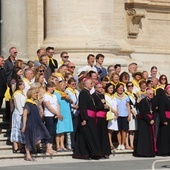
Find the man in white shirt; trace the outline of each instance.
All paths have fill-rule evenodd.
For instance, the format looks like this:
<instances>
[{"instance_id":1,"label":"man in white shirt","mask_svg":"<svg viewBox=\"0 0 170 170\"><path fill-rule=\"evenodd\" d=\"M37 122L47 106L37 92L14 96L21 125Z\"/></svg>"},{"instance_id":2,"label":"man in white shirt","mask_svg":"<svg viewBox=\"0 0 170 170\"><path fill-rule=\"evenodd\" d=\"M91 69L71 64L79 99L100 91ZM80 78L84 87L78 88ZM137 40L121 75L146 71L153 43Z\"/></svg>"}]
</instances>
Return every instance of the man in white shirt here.
<instances>
[{"instance_id":1,"label":"man in white shirt","mask_svg":"<svg viewBox=\"0 0 170 170\"><path fill-rule=\"evenodd\" d=\"M33 79L34 75L33 70L30 68L26 69L24 72L24 76L23 80L25 85L25 87L23 91L26 96L28 90L30 89L31 85L33 82L30 81Z\"/></svg>"},{"instance_id":2,"label":"man in white shirt","mask_svg":"<svg viewBox=\"0 0 170 170\"><path fill-rule=\"evenodd\" d=\"M132 75L137 71L138 67L137 63L130 63L128 67L128 72L130 77L130 81L132 81L133 77Z\"/></svg>"},{"instance_id":3,"label":"man in white shirt","mask_svg":"<svg viewBox=\"0 0 170 170\"><path fill-rule=\"evenodd\" d=\"M97 70L95 66L94 67L95 56L93 54L89 54L87 57L87 65L82 68L78 69L78 73L81 73L83 71L87 72L91 71L95 71L97 74Z\"/></svg>"}]
</instances>

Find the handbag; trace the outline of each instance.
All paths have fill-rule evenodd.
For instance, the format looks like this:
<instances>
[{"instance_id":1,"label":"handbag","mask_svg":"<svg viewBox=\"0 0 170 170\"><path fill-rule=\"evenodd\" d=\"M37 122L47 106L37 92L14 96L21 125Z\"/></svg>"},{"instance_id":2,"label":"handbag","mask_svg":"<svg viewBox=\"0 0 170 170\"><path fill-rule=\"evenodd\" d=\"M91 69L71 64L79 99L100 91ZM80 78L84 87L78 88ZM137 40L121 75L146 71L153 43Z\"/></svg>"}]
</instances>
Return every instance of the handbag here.
<instances>
[{"instance_id":1,"label":"handbag","mask_svg":"<svg viewBox=\"0 0 170 170\"><path fill-rule=\"evenodd\" d=\"M107 121L115 119L114 118L114 116L112 112L110 111L112 110L109 110L106 115L106 119Z\"/></svg>"}]
</instances>

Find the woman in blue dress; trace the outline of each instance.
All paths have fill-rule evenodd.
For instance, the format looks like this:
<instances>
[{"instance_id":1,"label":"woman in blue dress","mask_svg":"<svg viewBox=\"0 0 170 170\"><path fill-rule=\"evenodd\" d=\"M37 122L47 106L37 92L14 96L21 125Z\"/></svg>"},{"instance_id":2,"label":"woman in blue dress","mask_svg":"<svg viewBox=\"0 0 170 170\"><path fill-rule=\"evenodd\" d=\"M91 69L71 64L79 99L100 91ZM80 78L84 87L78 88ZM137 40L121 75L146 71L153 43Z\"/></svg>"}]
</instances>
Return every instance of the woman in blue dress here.
<instances>
[{"instance_id":1,"label":"woman in blue dress","mask_svg":"<svg viewBox=\"0 0 170 170\"><path fill-rule=\"evenodd\" d=\"M64 92L66 87L66 84L64 80L61 80L58 85L57 90L55 90L54 94L56 95L60 108L60 114L61 114L63 118L62 120L58 120L56 126L56 134L57 134L56 138L57 150L58 152L67 151L67 150L64 145L64 136L66 133L73 132L73 127L71 115L70 103L72 103L72 102L67 94Z\"/></svg>"},{"instance_id":2,"label":"woman in blue dress","mask_svg":"<svg viewBox=\"0 0 170 170\"><path fill-rule=\"evenodd\" d=\"M25 104L23 114L23 126L21 131L25 134L25 142L26 156L26 160L28 161L32 161L36 160L32 158L30 152L33 151L34 151L35 145L40 143L42 139L44 139L46 140L50 138L50 135L47 129L41 119L38 107L36 104L35 100L38 98L38 93L36 89L34 88L28 89L26 102ZM48 151L48 148L47 149Z\"/></svg>"}]
</instances>

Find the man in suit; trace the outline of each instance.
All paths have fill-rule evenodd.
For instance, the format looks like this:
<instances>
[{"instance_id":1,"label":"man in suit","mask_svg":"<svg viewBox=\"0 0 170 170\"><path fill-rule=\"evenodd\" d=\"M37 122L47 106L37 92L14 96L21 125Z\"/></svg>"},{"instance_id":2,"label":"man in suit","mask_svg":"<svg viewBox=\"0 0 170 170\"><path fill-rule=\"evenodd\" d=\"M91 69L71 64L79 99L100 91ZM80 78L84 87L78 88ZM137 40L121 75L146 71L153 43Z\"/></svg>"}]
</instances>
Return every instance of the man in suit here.
<instances>
[{"instance_id":1,"label":"man in suit","mask_svg":"<svg viewBox=\"0 0 170 170\"><path fill-rule=\"evenodd\" d=\"M4 59L4 57L2 56L0 56L0 111L2 106L2 105L5 92L6 92L7 86L7 80L5 71L3 67L5 62Z\"/></svg>"},{"instance_id":2,"label":"man in suit","mask_svg":"<svg viewBox=\"0 0 170 170\"><path fill-rule=\"evenodd\" d=\"M17 47L11 47L9 50L9 55L8 59L5 60L4 69L6 73L7 77L7 82L10 88L10 84L13 77L14 63L15 63L18 52L16 48Z\"/></svg>"},{"instance_id":3,"label":"man in suit","mask_svg":"<svg viewBox=\"0 0 170 170\"><path fill-rule=\"evenodd\" d=\"M48 65L50 68L52 73L55 72L55 69L58 68L58 64L57 60L53 59L54 52L54 48L52 47L47 47L46 50L46 54L48 58Z\"/></svg>"},{"instance_id":4,"label":"man in suit","mask_svg":"<svg viewBox=\"0 0 170 170\"><path fill-rule=\"evenodd\" d=\"M7 83L9 88L11 88L11 81L13 77L14 63L15 63L18 52L16 47L11 47L9 50L9 57L5 60L4 69L6 73ZM9 115L11 115L10 111L11 113L10 105L10 101L6 101L6 120L10 121L11 116Z\"/></svg>"}]
</instances>

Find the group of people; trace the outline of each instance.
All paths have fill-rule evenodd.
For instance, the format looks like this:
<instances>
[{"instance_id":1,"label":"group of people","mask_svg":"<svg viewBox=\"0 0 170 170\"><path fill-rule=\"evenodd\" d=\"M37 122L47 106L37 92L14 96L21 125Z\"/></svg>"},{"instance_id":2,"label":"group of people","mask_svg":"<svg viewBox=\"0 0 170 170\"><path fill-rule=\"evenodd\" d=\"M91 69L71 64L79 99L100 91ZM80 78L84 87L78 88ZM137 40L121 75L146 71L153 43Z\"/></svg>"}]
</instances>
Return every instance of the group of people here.
<instances>
[{"instance_id":1,"label":"group of people","mask_svg":"<svg viewBox=\"0 0 170 170\"><path fill-rule=\"evenodd\" d=\"M67 52L60 53L61 63L54 58L54 47L47 47L46 50L40 49L37 50L37 58L33 61L25 62L16 58L18 53L16 46L9 49L9 57L5 60L3 56L0 56L0 87L1 91L0 96L0 109L5 95L6 105L7 117L11 122L11 135L10 139L13 144L13 152L16 153L26 151L26 160L31 161L35 161L30 154L36 150L39 152L42 144L46 144L46 154L54 155L55 151L62 152L73 151L73 158L82 159L92 159L109 158L109 156L115 149L120 150L128 149L134 150L133 155L151 157L157 155L165 156L170 154L170 146L169 148L170 135L168 134L170 126L170 86L167 80L167 76L163 74L158 77L156 65L152 67L149 74L147 71L139 72L137 63L130 63L127 71L121 71L121 64L109 65L106 70L102 65L105 57L102 53L96 55L90 54L87 57L87 65L78 69L76 75L74 63L69 60L69 56ZM118 146L116 146L113 136L113 133L116 133Z\"/></svg>"}]
</instances>

